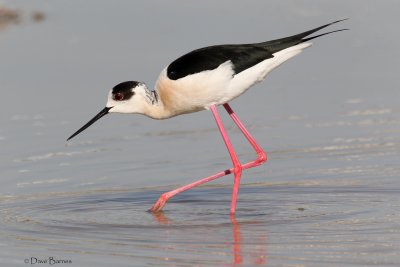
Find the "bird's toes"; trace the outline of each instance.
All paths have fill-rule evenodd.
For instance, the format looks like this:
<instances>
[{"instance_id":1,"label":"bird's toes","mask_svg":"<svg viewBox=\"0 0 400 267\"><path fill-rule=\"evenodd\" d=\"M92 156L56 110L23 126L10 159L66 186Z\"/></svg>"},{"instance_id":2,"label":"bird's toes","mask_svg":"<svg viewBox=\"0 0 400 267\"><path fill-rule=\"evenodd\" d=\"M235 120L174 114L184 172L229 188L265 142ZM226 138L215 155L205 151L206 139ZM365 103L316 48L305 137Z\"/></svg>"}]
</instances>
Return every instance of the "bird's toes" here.
<instances>
[{"instance_id":1,"label":"bird's toes","mask_svg":"<svg viewBox=\"0 0 400 267\"><path fill-rule=\"evenodd\" d=\"M158 200L149 211L154 213L159 212L160 212L165 204L165 202L161 200L162 201Z\"/></svg>"}]
</instances>

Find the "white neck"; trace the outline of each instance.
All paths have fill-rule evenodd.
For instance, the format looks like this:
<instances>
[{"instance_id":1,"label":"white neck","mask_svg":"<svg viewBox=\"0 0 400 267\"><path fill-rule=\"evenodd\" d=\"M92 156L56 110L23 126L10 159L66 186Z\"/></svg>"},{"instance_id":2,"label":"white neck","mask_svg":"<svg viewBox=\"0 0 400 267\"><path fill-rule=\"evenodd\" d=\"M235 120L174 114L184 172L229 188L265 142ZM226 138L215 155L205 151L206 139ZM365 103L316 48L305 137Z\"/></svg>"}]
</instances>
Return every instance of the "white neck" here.
<instances>
[{"instance_id":1,"label":"white neck","mask_svg":"<svg viewBox=\"0 0 400 267\"><path fill-rule=\"evenodd\" d=\"M168 118L172 116L165 107L163 102L158 93L157 90L152 91L146 88L145 89L145 93L143 109L143 114L151 118L156 119L164 119Z\"/></svg>"}]
</instances>

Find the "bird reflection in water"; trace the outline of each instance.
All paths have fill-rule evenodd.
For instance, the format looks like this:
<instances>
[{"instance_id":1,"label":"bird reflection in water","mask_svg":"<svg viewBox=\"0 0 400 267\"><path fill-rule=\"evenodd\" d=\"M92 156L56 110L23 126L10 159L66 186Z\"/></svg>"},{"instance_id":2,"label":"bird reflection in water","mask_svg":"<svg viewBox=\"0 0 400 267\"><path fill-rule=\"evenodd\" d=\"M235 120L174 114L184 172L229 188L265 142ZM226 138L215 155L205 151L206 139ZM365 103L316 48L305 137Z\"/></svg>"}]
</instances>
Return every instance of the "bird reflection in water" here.
<instances>
[{"instance_id":1,"label":"bird reflection in water","mask_svg":"<svg viewBox=\"0 0 400 267\"><path fill-rule=\"evenodd\" d=\"M267 237L266 233L255 236L248 236L248 241L245 235L243 238L241 227L241 223L237 221L233 213L230 217L232 235L232 239L225 243L229 246L231 246L232 254L233 258L231 263L228 265L233 266L241 266L245 264L247 265L249 264L257 266L265 266L267 263ZM164 214L166 213L162 212L152 213L152 214L156 222L162 225L166 226L175 224ZM246 227L253 225L248 223L247 223Z\"/></svg>"}]
</instances>

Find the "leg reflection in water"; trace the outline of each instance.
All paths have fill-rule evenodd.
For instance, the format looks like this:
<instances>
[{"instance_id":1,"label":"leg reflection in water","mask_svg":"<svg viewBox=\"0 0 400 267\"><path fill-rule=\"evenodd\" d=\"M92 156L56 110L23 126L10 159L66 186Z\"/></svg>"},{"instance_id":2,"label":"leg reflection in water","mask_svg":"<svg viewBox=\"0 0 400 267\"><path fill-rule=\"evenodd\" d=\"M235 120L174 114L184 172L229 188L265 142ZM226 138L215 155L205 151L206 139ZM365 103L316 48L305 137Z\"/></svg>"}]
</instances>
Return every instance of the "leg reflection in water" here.
<instances>
[{"instance_id":1,"label":"leg reflection in water","mask_svg":"<svg viewBox=\"0 0 400 267\"><path fill-rule=\"evenodd\" d=\"M197 224L193 228L185 226L180 229L179 224L171 220L162 212L152 213L152 215L158 224L167 230L168 240L164 240L165 244L170 250L174 250L174 255L178 249L187 253L189 247L193 249L193 256L208 253L209 259L201 259L214 264L216 260L225 265L232 266L267 266L267 234L264 232L253 232L253 228L259 229L260 225L258 223L240 222L236 220L234 215L230 216L231 228L231 237L225 242L223 242L224 246L221 246L221 239L217 237L224 231L230 228L226 229L226 224L218 224L214 226L209 226L207 233ZM184 238L191 239L193 245L184 241L185 246L181 249L182 241ZM227 263L225 257L230 254L231 250L232 252L232 259ZM212 246L215 253L209 253L210 246ZM161 235L159 241L163 241ZM220 256L224 258L222 263ZM201 230L201 234L197 233Z\"/></svg>"},{"instance_id":2,"label":"leg reflection in water","mask_svg":"<svg viewBox=\"0 0 400 267\"><path fill-rule=\"evenodd\" d=\"M247 265L251 263L253 265L259 266L263 266L267 264L267 237L266 233L264 233L248 236L249 241L242 237L242 233L240 223L238 223L236 219L234 213L230 217L232 225L232 234L233 238L232 247L234 262L233 261L234 266L239 266L244 263ZM246 224L247 227L250 228L251 224Z\"/></svg>"}]
</instances>

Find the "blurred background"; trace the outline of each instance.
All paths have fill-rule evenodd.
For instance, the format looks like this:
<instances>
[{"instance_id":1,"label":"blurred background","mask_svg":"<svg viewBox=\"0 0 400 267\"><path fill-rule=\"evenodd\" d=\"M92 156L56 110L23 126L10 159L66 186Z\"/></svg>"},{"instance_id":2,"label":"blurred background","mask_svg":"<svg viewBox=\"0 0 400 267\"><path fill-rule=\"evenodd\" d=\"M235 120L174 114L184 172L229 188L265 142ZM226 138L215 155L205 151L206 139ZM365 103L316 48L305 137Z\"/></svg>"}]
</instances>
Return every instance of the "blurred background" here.
<instances>
[{"instance_id":1,"label":"blurred background","mask_svg":"<svg viewBox=\"0 0 400 267\"><path fill-rule=\"evenodd\" d=\"M94 125L65 148L65 139L104 107L108 91L117 83L127 80L140 80L153 87L160 71L178 56L197 48L213 44L259 42L290 35L342 18L351 19L326 29L350 28L351 30L315 40L313 47L273 72L264 83L257 85L231 104L248 127L264 127L263 132L254 128L254 134L268 151L297 148L308 142L307 147L325 145L336 138L369 138L384 126L397 132L399 125L398 107L399 91L396 85L399 39L396 33L398 2L384 1L378 4L372 1L341 1L318 3L311 1L250 1L242 2L220 1L185 2L179 1L125 1L111 2L95 0L83 3L71 1L1 1L2 13L0 37L1 65L0 85L2 90L0 119L1 165L6 181L1 193L15 194L15 183L19 179L29 179L31 168L41 167L40 179L55 179L77 175L88 176L72 165L74 160L81 162L88 157L95 162L83 164L92 170L99 162L122 165L107 172L107 176L120 169L151 161L177 160L162 167L173 168L171 173L163 171L163 177L171 182L180 181L173 166L189 164L191 168L202 170L210 161L208 153L220 153L221 163L225 164L227 154L218 135L208 136L202 146L191 141L199 139L198 132L216 130L212 117L207 111L162 121L153 121L141 116L123 115L110 115ZM71 153L83 153L81 142L90 142L112 151L105 153L106 159L94 159L90 153L72 157ZM169 137L161 138L157 136L176 133L175 137L190 139L180 148L181 142ZM243 153L253 156L247 145L240 138L239 147L243 144ZM24 160L35 163L31 166L18 163ZM121 141L114 143L100 139L116 139ZM44 158L39 165L33 158ZM153 185L152 180L146 179L146 185Z\"/></svg>"}]
</instances>

